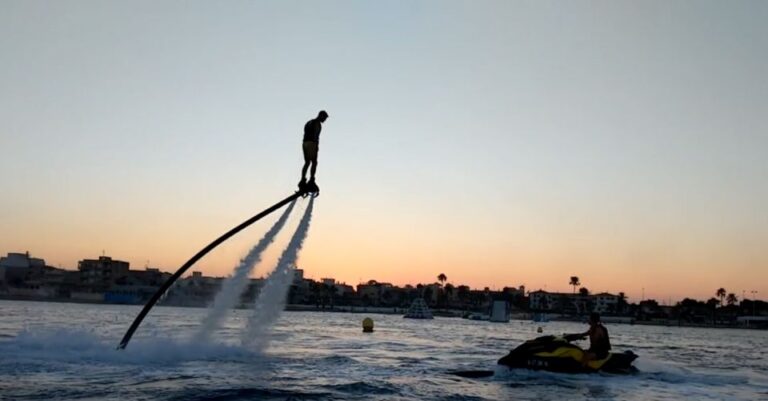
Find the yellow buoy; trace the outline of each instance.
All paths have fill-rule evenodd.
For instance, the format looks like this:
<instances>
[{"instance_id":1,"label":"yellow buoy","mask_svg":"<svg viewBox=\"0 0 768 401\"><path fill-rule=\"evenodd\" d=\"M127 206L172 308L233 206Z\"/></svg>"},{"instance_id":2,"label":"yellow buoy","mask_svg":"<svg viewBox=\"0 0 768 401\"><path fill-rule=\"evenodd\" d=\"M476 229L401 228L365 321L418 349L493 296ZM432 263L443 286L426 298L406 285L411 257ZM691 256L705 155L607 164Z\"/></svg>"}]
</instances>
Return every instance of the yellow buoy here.
<instances>
[{"instance_id":1,"label":"yellow buoy","mask_svg":"<svg viewBox=\"0 0 768 401\"><path fill-rule=\"evenodd\" d=\"M363 332L366 333L370 333L374 331L374 323L372 319L367 317L362 321Z\"/></svg>"}]
</instances>

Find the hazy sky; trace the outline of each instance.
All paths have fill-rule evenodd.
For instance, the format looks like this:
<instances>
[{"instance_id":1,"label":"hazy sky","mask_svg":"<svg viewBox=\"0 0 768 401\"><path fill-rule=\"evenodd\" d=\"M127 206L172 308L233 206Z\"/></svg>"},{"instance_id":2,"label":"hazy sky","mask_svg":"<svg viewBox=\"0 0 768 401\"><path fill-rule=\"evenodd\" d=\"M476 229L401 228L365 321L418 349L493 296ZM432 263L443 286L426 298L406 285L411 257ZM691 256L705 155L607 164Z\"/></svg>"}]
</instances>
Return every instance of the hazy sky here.
<instances>
[{"instance_id":1,"label":"hazy sky","mask_svg":"<svg viewBox=\"0 0 768 401\"><path fill-rule=\"evenodd\" d=\"M401 284L433 281L442 272L455 284L496 287L525 284L529 289L568 290L568 277L576 274L590 291L625 291L634 301L644 294L661 300L713 296L719 286L739 295L754 290L768 297L768 3L762 1L562 1L226 1L0 1L0 253L28 251L54 265L75 269L78 260L107 254L141 268L147 263L171 272L221 233L291 193L300 177L302 125L323 107L331 114L321 134L318 179L322 192L300 264L310 278L333 277L352 284L371 278ZM271 216L212 253L197 266L207 274L226 275L278 216Z\"/></svg>"}]
</instances>

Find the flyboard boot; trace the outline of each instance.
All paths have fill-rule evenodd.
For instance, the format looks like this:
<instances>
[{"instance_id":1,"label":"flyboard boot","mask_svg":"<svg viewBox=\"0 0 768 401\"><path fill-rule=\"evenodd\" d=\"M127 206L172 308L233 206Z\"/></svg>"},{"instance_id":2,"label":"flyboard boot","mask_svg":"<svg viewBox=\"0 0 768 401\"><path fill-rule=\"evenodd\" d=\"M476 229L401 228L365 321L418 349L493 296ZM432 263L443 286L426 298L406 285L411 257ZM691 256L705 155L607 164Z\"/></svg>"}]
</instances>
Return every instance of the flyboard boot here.
<instances>
[{"instance_id":1,"label":"flyboard boot","mask_svg":"<svg viewBox=\"0 0 768 401\"><path fill-rule=\"evenodd\" d=\"M316 183L314 178L311 178L307 183L305 189L306 187L306 192L312 196L315 197L319 196L319 188Z\"/></svg>"}]
</instances>

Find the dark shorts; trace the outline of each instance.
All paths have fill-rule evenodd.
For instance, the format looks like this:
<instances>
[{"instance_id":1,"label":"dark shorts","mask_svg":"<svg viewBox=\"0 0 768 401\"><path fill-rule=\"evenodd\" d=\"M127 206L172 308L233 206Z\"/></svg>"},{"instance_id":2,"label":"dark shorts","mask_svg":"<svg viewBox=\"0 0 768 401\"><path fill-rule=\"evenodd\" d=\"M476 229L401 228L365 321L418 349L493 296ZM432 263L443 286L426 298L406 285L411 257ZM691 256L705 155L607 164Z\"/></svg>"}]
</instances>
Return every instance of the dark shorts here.
<instances>
[{"instance_id":1,"label":"dark shorts","mask_svg":"<svg viewBox=\"0 0 768 401\"><path fill-rule=\"evenodd\" d=\"M304 157L305 161L311 161L316 162L318 153L318 142L304 141L303 144L303 149Z\"/></svg>"},{"instance_id":2,"label":"dark shorts","mask_svg":"<svg viewBox=\"0 0 768 401\"><path fill-rule=\"evenodd\" d=\"M591 348L587 351L596 355L595 356L596 360L600 360L604 359L609 356L609 352L608 350L598 349L591 349Z\"/></svg>"}]
</instances>

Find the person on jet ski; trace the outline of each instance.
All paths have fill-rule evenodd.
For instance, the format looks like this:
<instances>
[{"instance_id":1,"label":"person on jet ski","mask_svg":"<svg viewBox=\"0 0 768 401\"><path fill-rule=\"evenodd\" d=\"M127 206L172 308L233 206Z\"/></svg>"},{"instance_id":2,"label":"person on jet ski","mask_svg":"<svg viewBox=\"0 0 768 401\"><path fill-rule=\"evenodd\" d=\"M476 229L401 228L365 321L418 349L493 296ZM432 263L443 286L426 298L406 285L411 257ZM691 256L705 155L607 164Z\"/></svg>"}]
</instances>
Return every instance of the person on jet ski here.
<instances>
[{"instance_id":1,"label":"person on jet ski","mask_svg":"<svg viewBox=\"0 0 768 401\"><path fill-rule=\"evenodd\" d=\"M608 332L606 327L602 324L599 313L595 312L590 314L589 321L590 327L588 331L582 334L581 333L582 338L589 336L590 342L590 348L584 352L582 359L582 363L585 367L589 361L603 359L607 357L611 348Z\"/></svg>"}]
</instances>

